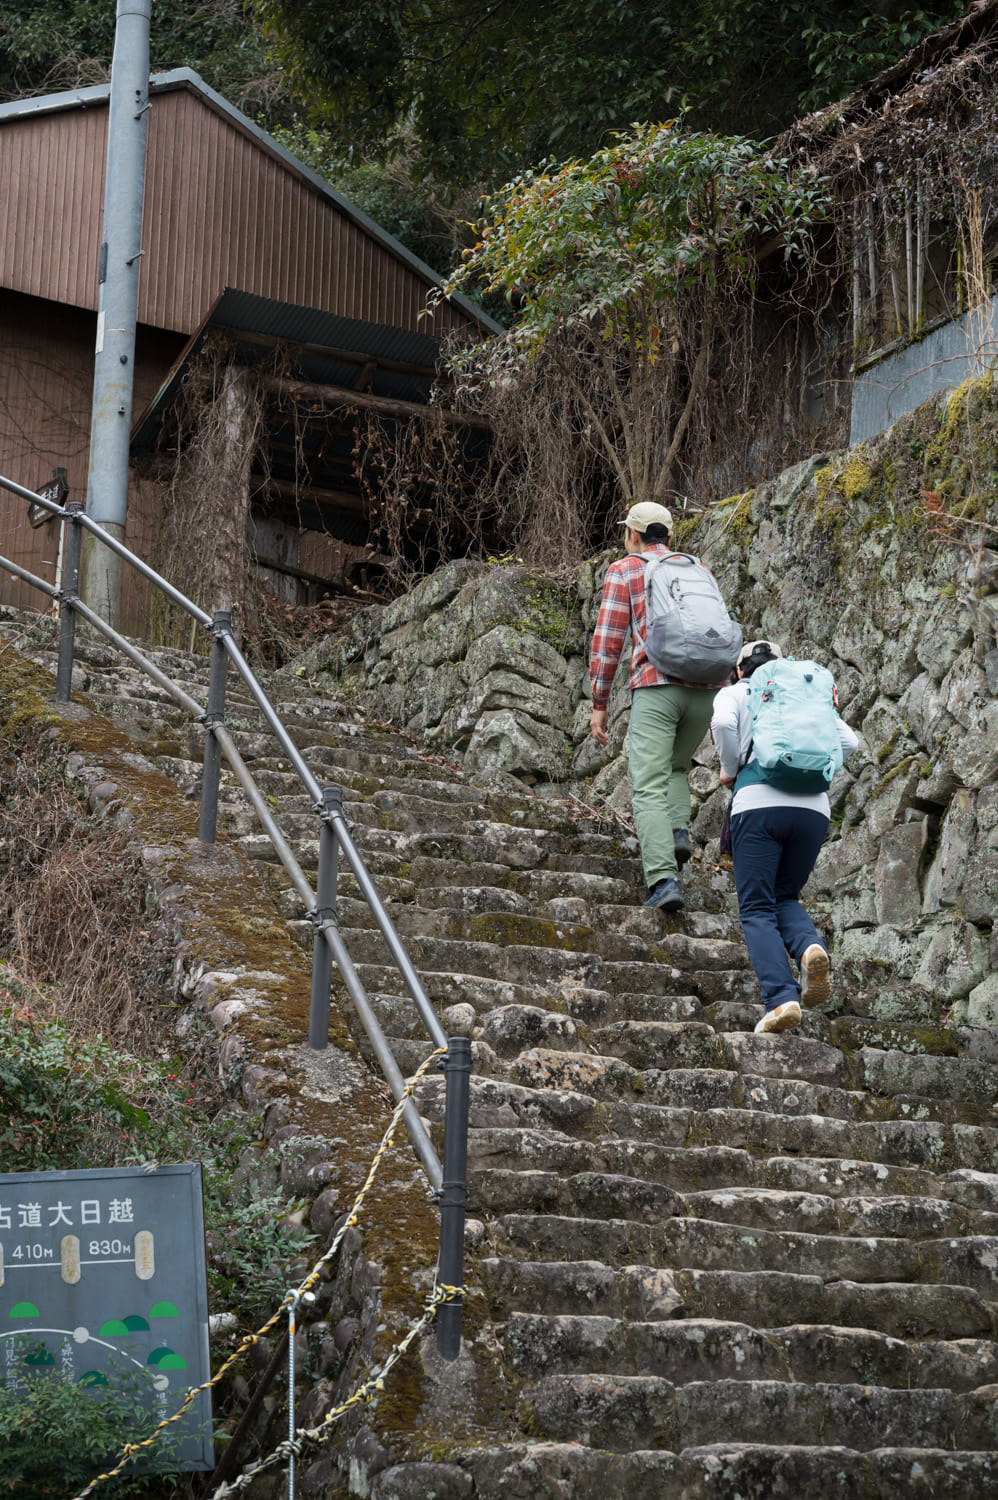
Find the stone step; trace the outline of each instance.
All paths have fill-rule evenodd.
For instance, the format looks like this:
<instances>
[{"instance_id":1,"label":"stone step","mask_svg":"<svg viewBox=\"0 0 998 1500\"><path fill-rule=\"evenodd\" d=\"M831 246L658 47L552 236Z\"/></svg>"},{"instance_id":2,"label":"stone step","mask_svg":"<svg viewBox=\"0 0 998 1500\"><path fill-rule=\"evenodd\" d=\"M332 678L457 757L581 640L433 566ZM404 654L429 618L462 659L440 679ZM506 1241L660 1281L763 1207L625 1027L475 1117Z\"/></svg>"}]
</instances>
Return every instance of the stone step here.
<instances>
[{"instance_id":1,"label":"stone step","mask_svg":"<svg viewBox=\"0 0 998 1500\"><path fill-rule=\"evenodd\" d=\"M439 1466L442 1474L471 1472L476 1500L533 1500L541 1495L575 1500L624 1496L629 1500L775 1500L779 1497L818 1497L832 1490L839 1500L968 1500L995 1500L998 1495L998 1453L937 1448L883 1447L864 1452L839 1446L717 1443L684 1449L678 1453L653 1448L618 1454L578 1444L526 1442L459 1451L462 1467ZM404 1490L375 1485L373 1500L401 1500Z\"/></svg>"},{"instance_id":2,"label":"stone step","mask_svg":"<svg viewBox=\"0 0 998 1500\"><path fill-rule=\"evenodd\" d=\"M495 1257L479 1261L481 1278L497 1317L506 1318L514 1311L547 1314L595 1315L640 1321L711 1317L763 1327L783 1326L789 1312L809 1323L873 1330L901 1339L994 1339L998 1333L998 1308L970 1288L948 1284L877 1283L865 1284L783 1271L664 1269L637 1264L620 1267L595 1261L537 1262Z\"/></svg>"},{"instance_id":3,"label":"stone step","mask_svg":"<svg viewBox=\"0 0 998 1500\"><path fill-rule=\"evenodd\" d=\"M789 1077L771 1077L748 1069L768 1063L754 1048L741 1054L703 1022L671 1022L617 1023L631 1031L641 1028L648 1032L644 1055L657 1064L639 1070L613 1056L613 1048L599 1045L608 1028L573 1032L566 1047L559 1042L556 1022L546 1040L536 1007L507 1007L488 1016L476 1033L473 1049L474 1069L480 1077L503 1078L525 1087L570 1089L602 1100L638 1097L646 1104L697 1110L738 1109L858 1122L906 1118L909 1112L905 1099L880 1099L867 1092L806 1083L806 1067L798 1061ZM915 1112L918 1118L943 1124L992 1125L992 1111L952 1101L919 1100ZM795 1039L798 1050L805 1039ZM516 1054L517 1044L527 1044Z\"/></svg>"},{"instance_id":4,"label":"stone step","mask_svg":"<svg viewBox=\"0 0 998 1500\"><path fill-rule=\"evenodd\" d=\"M421 973L425 970L454 972L544 987L572 981L588 988L614 988L615 979L626 990L636 990L647 975L649 987L662 994L671 974L651 962L631 961L621 962L604 958L598 951L529 945L528 941L497 942L426 937L406 931L405 908L398 907L394 914L413 962ZM345 929L343 935L355 964L383 967L389 954L379 933L369 929ZM594 933L592 941L612 952L630 951L636 941L611 934L602 940ZM532 928L504 924L503 937L529 939ZM677 974L672 983L677 984L684 978ZM302 934L310 947L310 934Z\"/></svg>"},{"instance_id":5,"label":"stone step","mask_svg":"<svg viewBox=\"0 0 998 1500\"><path fill-rule=\"evenodd\" d=\"M875 1331L826 1325L798 1324L762 1331L748 1324L713 1318L688 1318L667 1321L631 1322L607 1317L513 1313L505 1325L504 1344L511 1369L522 1377L537 1379L551 1373L658 1375L678 1386L700 1381L761 1381L940 1389L967 1392L994 1383L998 1370L998 1344L986 1339L904 1341Z\"/></svg>"},{"instance_id":6,"label":"stone step","mask_svg":"<svg viewBox=\"0 0 998 1500\"><path fill-rule=\"evenodd\" d=\"M506 1214L490 1223L490 1239L496 1251L506 1256L520 1253L539 1260L571 1261L574 1247L583 1242L591 1256L607 1263L713 1270L760 1271L787 1264L802 1274L867 1283L879 1281L912 1282L936 1279L973 1289L990 1302L998 1298L998 1236L970 1236L954 1239L908 1240L752 1229L722 1221L676 1217L656 1225L629 1220L561 1217L551 1214Z\"/></svg>"},{"instance_id":7,"label":"stone step","mask_svg":"<svg viewBox=\"0 0 998 1500\"><path fill-rule=\"evenodd\" d=\"M725 1108L700 1110L645 1105L616 1098L601 1100L589 1094L556 1087L529 1088L494 1077L478 1077L472 1074L470 1097L472 1127L521 1126L558 1130L577 1137L620 1137L659 1146L738 1146L756 1155L790 1157L832 1157L886 1165L921 1167L941 1173L967 1167L971 1172L993 1175L998 1164L998 1133L995 1128L902 1119L852 1122L813 1116L778 1115L767 1111ZM419 1085L420 1107L429 1117L442 1117L442 1105L429 1079Z\"/></svg>"},{"instance_id":8,"label":"stone step","mask_svg":"<svg viewBox=\"0 0 998 1500\"><path fill-rule=\"evenodd\" d=\"M824 1442L864 1452L890 1445L934 1447L954 1442L961 1450L988 1451L998 1442L998 1410L993 1389L964 1392L925 1388L903 1390L887 1387L777 1381L695 1381L682 1386L660 1377L641 1375L548 1376L521 1394L518 1416L525 1429L550 1441L572 1441L621 1454L665 1445L675 1451L710 1443L722 1431L728 1443L763 1443L778 1430L787 1446L807 1446L817 1432Z\"/></svg>"},{"instance_id":9,"label":"stone step","mask_svg":"<svg viewBox=\"0 0 998 1500\"><path fill-rule=\"evenodd\" d=\"M612 1021L618 1016L626 1014L673 1021L698 1021L701 1015L700 1003L694 995L649 995L627 992L611 995L608 991L589 988L569 980L537 987L463 973L420 969L420 977L429 996L441 1008L458 1004L470 1006L477 1016L487 1016L492 1010L507 1005L537 1007L539 999L548 999L547 1009L584 1025ZM357 971L369 994L398 995L405 993L404 983L398 970L388 965L357 964Z\"/></svg>"},{"instance_id":10,"label":"stone step","mask_svg":"<svg viewBox=\"0 0 998 1500\"><path fill-rule=\"evenodd\" d=\"M568 1175L589 1170L636 1176L663 1183L682 1193L749 1187L808 1193L831 1198L923 1197L947 1201L975 1213L993 1213L998 1202L998 1177L961 1169L946 1173L869 1161L777 1156L766 1159L723 1144L700 1147L655 1144L646 1139L580 1138L559 1131L525 1127L490 1126L469 1131L469 1170L474 1174L515 1169L545 1171ZM437 1101L425 1098L422 1107L431 1109Z\"/></svg>"},{"instance_id":11,"label":"stone step","mask_svg":"<svg viewBox=\"0 0 998 1500\"><path fill-rule=\"evenodd\" d=\"M653 1179L590 1170L570 1175L545 1170L491 1171L473 1174L470 1185L472 1213L493 1215L535 1213L566 1217L623 1219L655 1224L669 1217L698 1218L776 1232L799 1231L807 1234L916 1240L965 1235L998 1235L998 1214L978 1212L944 1199L898 1195L875 1197L832 1197L773 1188L729 1187L682 1193Z\"/></svg>"}]
</instances>

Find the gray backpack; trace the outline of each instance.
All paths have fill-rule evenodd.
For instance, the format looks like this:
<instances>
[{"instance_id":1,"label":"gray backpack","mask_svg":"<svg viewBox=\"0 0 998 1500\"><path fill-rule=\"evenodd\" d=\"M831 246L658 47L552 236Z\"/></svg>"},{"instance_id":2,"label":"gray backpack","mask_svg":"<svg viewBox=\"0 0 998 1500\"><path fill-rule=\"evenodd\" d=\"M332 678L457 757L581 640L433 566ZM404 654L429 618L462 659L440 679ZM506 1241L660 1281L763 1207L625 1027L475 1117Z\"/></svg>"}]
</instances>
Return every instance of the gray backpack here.
<instances>
[{"instance_id":1,"label":"gray backpack","mask_svg":"<svg viewBox=\"0 0 998 1500\"><path fill-rule=\"evenodd\" d=\"M688 683L713 685L724 682L733 669L744 640L741 626L730 617L715 579L696 557L679 553L661 554L641 553L645 565L646 631L644 646L650 663L662 674Z\"/></svg>"}]
</instances>

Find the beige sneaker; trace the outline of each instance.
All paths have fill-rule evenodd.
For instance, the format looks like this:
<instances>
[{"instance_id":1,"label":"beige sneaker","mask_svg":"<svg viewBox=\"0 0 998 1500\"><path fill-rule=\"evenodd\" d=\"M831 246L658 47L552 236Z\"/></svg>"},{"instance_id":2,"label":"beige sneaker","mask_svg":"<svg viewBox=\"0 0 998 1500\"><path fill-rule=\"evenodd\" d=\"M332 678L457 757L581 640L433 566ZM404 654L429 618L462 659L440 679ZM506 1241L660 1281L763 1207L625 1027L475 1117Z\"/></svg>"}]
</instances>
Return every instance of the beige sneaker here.
<instances>
[{"instance_id":1,"label":"beige sneaker","mask_svg":"<svg viewBox=\"0 0 998 1500\"><path fill-rule=\"evenodd\" d=\"M805 951L800 961L801 1001L805 1006L812 1007L822 1004L828 1000L830 993L830 963L827 951L819 943L813 943Z\"/></svg>"},{"instance_id":2,"label":"beige sneaker","mask_svg":"<svg viewBox=\"0 0 998 1500\"><path fill-rule=\"evenodd\" d=\"M799 1004L795 1001L789 1001L766 1012L754 1028L755 1034L773 1034L798 1027L801 1021L801 1010Z\"/></svg>"}]
</instances>

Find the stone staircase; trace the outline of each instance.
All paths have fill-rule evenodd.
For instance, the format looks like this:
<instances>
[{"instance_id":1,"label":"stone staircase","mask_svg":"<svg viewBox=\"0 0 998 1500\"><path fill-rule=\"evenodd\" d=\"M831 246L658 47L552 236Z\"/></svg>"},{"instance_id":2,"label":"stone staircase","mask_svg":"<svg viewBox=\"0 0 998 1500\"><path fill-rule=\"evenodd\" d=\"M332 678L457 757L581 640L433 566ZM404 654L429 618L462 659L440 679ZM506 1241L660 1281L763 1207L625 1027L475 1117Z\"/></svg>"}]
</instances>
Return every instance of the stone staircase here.
<instances>
[{"instance_id":1,"label":"stone staircase","mask_svg":"<svg viewBox=\"0 0 998 1500\"><path fill-rule=\"evenodd\" d=\"M341 706L282 674L267 687L320 782L341 784L351 828L449 1033L474 1037L468 1282L484 1290L502 1354L511 1422L472 1439L456 1426L448 1443L371 1477L373 1500L627 1496L635 1500L767 1500L777 1496L998 1498L998 1036L939 1026L936 1009L913 995L907 1024L879 1020L867 998L859 1015L842 994L790 1035L755 1037L758 1008L726 876L692 865L687 913L677 919L642 910L639 865L622 831L511 786L478 785L393 732L356 723ZM103 645L82 646L77 685L193 796L198 785L197 730ZM350 875L340 877L339 918L346 942L405 1073L425 1057L428 1042ZM313 880L318 838L305 798L241 690L230 682L229 728ZM222 787L225 832L253 860L275 859L239 790ZM0 610L0 633L37 659L53 663L50 621ZM207 664L177 651L152 653L201 702ZM270 881L282 916L307 943L312 932L275 862ZM442 1082L430 1077L419 1096L424 1116L442 1122Z\"/></svg>"}]
</instances>

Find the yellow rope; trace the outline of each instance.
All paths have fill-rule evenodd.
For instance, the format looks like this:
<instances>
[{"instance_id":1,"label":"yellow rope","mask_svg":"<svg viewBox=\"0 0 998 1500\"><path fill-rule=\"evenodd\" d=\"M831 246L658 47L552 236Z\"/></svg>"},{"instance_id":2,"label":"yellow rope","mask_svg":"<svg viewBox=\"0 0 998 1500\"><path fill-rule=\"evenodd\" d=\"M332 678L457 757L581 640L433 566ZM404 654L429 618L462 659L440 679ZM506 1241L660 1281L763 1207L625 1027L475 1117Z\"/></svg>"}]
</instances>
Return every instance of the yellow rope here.
<instances>
[{"instance_id":1,"label":"yellow rope","mask_svg":"<svg viewBox=\"0 0 998 1500\"><path fill-rule=\"evenodd\" d=\"M423 1062L406 1084L372 1162L367 1178L355 1198L350 1211L327 1250L298 1287L288 1292L273 1315L254 1333L247 1335L214 1375L197 1387L189 1388L182 1404L175 1413L161 1421L145 1440L124 1446L118 1465L96 1476L73 1500L85 1500L100 1483L119 1474L138 1453L154 1444L162 1432L185 1415L195 1398L219 1383L237 1360L271 1330L291 1303L309 1291L320 1277L322 1268L331 1260L339 1248L347 1229L356 1225L360 1207L374 1180L378 1167L392 1145L394 1136L416 1083L435 1059L446 1052L447 1048L437 1048ZM416 1334L435 1314L437 1305L461 1289L438 1287L428 1301L426 1313L398 1348L392 1351L381 1373L381 1380ZM370 1400L374 1391L364 1398L359 1393L348 1401L337 1416L361 1399ZM220 1496L233 1492L224 1484L215 1494ZM280 1448L291 1448L288 1439ZM322 1426L331 1421L328 1416Z\"/></svg>"},{"instance_id":2,"label":"yellow rope","mask_svg":"<svg viewBox=\"0 0 998 1500\"><path fill-rule=\"evenodd\" d=\"M464 1295L464 1288L439 1284L428 1298L424 1313L389 1353L378 1375L373 1376L340 1406L330 1411L317 1427L308 1429L297 1429L294 1440L285 1439L264 1459L259 1461L231 1483L223 1483L214 1493L210 1500L225 1500L229 1496L234 1495L264 1472L300 1454L306 1441L321 1442L336 1421L355 1406L372 1402L385 1388L385 1377L406 1352L415 1338L432 1322L440 1305L455 1296Z\"/></svg>"}]
</instances>

